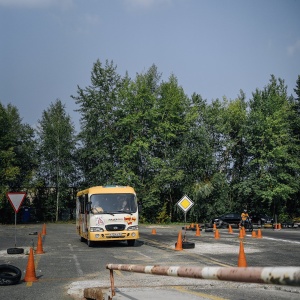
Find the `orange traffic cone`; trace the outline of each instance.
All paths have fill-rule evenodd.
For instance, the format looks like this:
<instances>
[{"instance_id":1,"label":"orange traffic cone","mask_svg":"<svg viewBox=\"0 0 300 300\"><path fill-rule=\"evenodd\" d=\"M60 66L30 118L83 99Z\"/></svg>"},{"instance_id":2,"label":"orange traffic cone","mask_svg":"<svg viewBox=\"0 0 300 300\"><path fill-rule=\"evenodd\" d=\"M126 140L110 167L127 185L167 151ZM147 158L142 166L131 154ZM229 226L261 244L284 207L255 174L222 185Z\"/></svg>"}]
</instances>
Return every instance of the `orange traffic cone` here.
<instances>
[{"instance_id":1,"label":"orange traffic cone","mask_svg":"<svg viewBox=\"0 0 300 300\"><path fill-rule=\"evenodd\" d=\"M246 234L245 227L243 225L242 230L243 235L245 238Z\"/></svg>"},{"instance_id":2,"label":"orange traffic cone","mask_svg":"<svg viewBox=\"0 0 300 300\"><path fill-rule=\"evenodd\" d=\"M244 237L243 231L242 228L240 228L239 233L239 238L243 239Z\"/></svg>"},{"instance_id":3,"label":"orange traffic cone","mask_svg":"<svg viewBox=\"0 0 300 300\"><path fill-rule=\"evenodd\" d=\"M219 231L220 230L216 229L214 237L216 238L214 239L219 239L220 237Z\"/></svg>"},{"instance_id":4,"label":"orange traffic cone","mask_svg":"<svg viewBox=\"0 0 300 300\"><path fill-rule=\"evenodd\" d=\"M278 229L281 230L282 228L281 223L279 223L279 225Z\"/></svg>"},{"instance_id":5,"label":"orange traffic cone","mask_svg":"<svg viewBox=\"0 0 300 300\"><path fill-rule=\"evenodd\" d=\"M191 225L191 229L193 229L195 226L193 222Z\"/></svg>"},{"instance_id":6,"label":"orange traffic cone","mask_svg":"<svg viewBox=\"0 0 300 300\"><path fill-rule=\"evenodd\" d=\"M200 231L200 227L197 223L196 225L196 232L195 236L200 236L201 235Z\"/></svg>"},{"instance_id":7,"label":"orange traffic cone","mask_svg":"<svg viewBox=\"0 0 300 300\"><path fill-rule=\"evenodd\" d=\"M261 229L258 229L257 238L262 238L262 236Z\"/></svg>"},{"instance_id":8,"label":"orange traffic cone","mask_svg":"<svg viewBox=\"0 0 300 300\"><path fill-rule=\"evenodd\" d=\"M152 229L152 234L155 235L156 233L156 229Z\"/></svg>"},{"instance_id":9,"label":"orange traffic cone","mask_svg":"<svg viewBox=\"0 0 300 300\"><path fill-rule=\"evenodd\" d=\"M216 227L216 223L215 224L214 222L213 227L214 232L217 228Z\"/></svg>"},{"instance_id":10,"label":"orange traffic cone","mask_svg":"<svg viewBox=\"0 0 300 300\"><path fill-rule=\"evenodd\" d=\"M33 248L30 248L30 252L28 260L28 262L24 279L25 282L33 282L38 280L36 276L35 269L34 261Z\"/></svg>"},{"instance_id":11,"label":"orange traffic cone","mask_svg":"<svg viewBox=\"0 0 300 300\"><path fill-rule=\"evenodd\" d=\"M246 257L244 251L243 241L240 241L239 257L238 258L238 267L247 267Z\"/></svg>"},{"instance_id":12,"label":"orange traffic cone","mask_svg":"<svg viewBox=\"0 0 300 300\"><path fill-rule=\"evenodd\" d=\"M252 233L252 237L255 238L257 237L256 233L253 229Z\"/></svg>"},{"instance_id":13,"label":"orange traffic cone","mask_svg":"<svg viewBox=\"0 0 300 300\"><path fill-rule=\"evenodd\" d=\"M233 232L232 227L229 223L228 232L228 233L232 234Z\"/></svg>"},{"instance_id":14,"label":"orange traffic cone","mask_svg":"<svg viewBox=\"0 0 300 300\"><path fill-rule=\"evenodd\" d=\"M46 225L44 222L42 230L42 235L46 235Z\"/></svg>"},{"instance_id":15,"label":"orange traffic cone","mask_svg":"<svg viewBox=\"0 0 300 300\"><path fill-rule=\"evenodd\" d=\"M42 236L40 232L38 235L38 237L37 248L35 253L38 254L42 254L44 253L42 243Z\"/></svg>"},{"instance_id":16,"label":"orange traffic cone","mask_svg":"<svg viewBox=\"0 0 300 300\"><path fill-rule=\"evenodd\" d=\"M183 232L179 231L178 236L177 243L175 243L175 250L179 250L177 251L183 250L182 245L182 233Z\"/></svg>"}]
</instances>

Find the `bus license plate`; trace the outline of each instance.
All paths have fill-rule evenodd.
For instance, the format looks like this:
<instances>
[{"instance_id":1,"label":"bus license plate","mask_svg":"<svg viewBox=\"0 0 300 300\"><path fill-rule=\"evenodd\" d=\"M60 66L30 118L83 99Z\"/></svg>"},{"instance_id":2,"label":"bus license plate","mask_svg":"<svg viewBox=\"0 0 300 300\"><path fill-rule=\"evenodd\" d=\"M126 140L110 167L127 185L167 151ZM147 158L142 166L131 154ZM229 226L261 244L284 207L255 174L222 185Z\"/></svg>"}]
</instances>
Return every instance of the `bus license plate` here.
<instances>
[{"instance_id":1,"label":"bus license plate","mask_svg":"<svg viewBox=\"0 0 300 300\"><path fill-rule=\"evenodd\" d=\"M110 236L113 237L118 237L122 236L122 233L111 233Z\"/></svg>"}]
</instances>

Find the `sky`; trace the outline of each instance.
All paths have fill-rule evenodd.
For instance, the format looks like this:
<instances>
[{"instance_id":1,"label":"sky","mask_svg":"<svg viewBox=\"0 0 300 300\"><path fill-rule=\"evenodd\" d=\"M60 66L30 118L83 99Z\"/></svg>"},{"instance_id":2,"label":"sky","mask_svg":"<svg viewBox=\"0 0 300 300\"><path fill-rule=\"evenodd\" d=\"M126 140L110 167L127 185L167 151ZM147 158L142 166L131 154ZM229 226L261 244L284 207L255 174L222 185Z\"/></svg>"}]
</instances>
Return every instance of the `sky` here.
<instances>
[{"instance_id":1,"label":"sky","mask_svg":"<svg viewBox=\"0 0 300 300\"><path fill-rule=\"evenodd\" d=\"M133 80L137 74L145 73L154 63L162 75L162 80L167 81L171 74L176 76L179 84L188 96L197 93L209 102L218 98L236 99L242 89L246 94L246 100L250 99L257 88L261 90L268 84L272 74L277 78L283 79L288 88L288 95L295 95L294 90L300 70L300 0L127 0L0 0L0 102L4 105L11 104L17 107L22 121L34 127L42 117L43 111L49 109L50 105L60 98L78 131L80 115L73 111L78 108L71 96L76 96L78 87L84 88L90 85L90 77L93 65L98 59L104 64L106 60L111 61L117 66L117 73L124 76L126 71Z\"/></svg>"}]
</instances>

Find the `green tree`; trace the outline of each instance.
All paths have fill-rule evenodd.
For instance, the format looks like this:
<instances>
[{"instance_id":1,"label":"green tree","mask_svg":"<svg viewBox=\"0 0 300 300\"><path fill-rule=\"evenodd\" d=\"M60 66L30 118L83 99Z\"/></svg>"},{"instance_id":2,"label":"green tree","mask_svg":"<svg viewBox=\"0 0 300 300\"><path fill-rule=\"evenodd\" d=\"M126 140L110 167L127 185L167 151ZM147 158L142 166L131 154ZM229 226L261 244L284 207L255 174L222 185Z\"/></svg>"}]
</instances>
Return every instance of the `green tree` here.
<instances>
[{"instance_id":1,"label":"green tree","mask_svg":"<svg viewBox=\"0 0 300 300\"><path fill-rule=\"evenodd\" d=\"M4 214L6 214L7 204L6 193L9 191L26 191L30 188L33 174L36 164L34 133L33 129L27 124L22 124L22 122L16 107L10 104L6 107L0 103L0 205L4 210Z\"/></svg>"},{"instance_id":2,"label":"green tree","mask_svg":"<svg viewBox=\"0 0 300 300\"><path fill-rule=\"evenodd\" d=\"M225 101L224 119L225 131L225 140L223 153L224 160L226 167L226 177L230 186L229 203L230 210L241 211L244 206L244 199L240 191L240 185L248 174L245 167L248 158L247 151L247 147L245 139L245 134L247 118L247 104L245 100L245 95L242 90L238 98L229 102Z\"/></svg>"},{"instance_id":3,"label":"green tree","mask_svg":"<svg viewBox=\"0 0 300 300\"><path fill-rule=\"evenodd\" d=\"M171 75L167 82L161 82L161 75L154 64L145 73L136 75L134 81L126 74L124 78L119 75L113 62L106 61L104 65L98 60L93 66L91 77L91 85L83 89L78 87L77 96L73 96L81 114L81 131L79 135L80 146L78 153L83 175L82 185L128 184L134 186L143 202L144 214L149 221L176 220L181 217L176 209L175 203L184 193L192 196L196 203L189 214L195 220L204 219L209 220L211 216L231 210L239 210L244 205L254 209L260 207L267 211L275 207L278 213L283 212L299 190L295 182L291 183L292 178L298 178L297 142L296 125L298 121L296 110L297 99L288 99L283 81L272 76L269 85L262 91L257 90L248 104L243 91L236 99L228 101L224 96L223 102L217 99L208 104L198 95L194 94L191 99L187 98L175 75Z\"/></svg>"},{"instance_id":4,"label":"green tree","mask_svg":"<svg viewBox=\"0 0 300 300\"><path fill-rule=\"evenodd\" d=\"M16 159L14 149L14 144L10 136L10 126L6 126L9 124L9 118L7 110L0 102L0 162L0 185L1 205L5 198L5 193L9 190L9 186L15 181L17 176L20 172L19 167L15 163Z\"/></svg>"},{"instance_id":5,"label":"green tree","mask_svg":"<svg viewBox=\"0 0 300 300\"><path fill-rule=\"evenodd\" d=\"M209 105L198 95L193 95L189 114L190 121L189 132L186 138L189 145L184 147L187 152L185 160L190 166L187 173L191 174L186 185L189 193L193 195L195 203L190 213L194 221L209 220L211 216L222 213L229 207L228 202L228 183L226 179L226 160L224 160L225 140L224 113L225 109L223 104L218 99L213 101Z\"/></svg>"},{"instance_id":6,"label":"green tree","mask_svg":"<svg viewBox=\"0 0 300 300\"><path fill-rule=\"evenodd\" d=\"M288 99L285 85L283 80L277 79L272 75L269 84L261 91L257 89L253 94L253 98L250 102L250 110L247 125L246 142L248 146L248 158L247 167L249 175L240 186L241 193L243 193L248 205L254 209L267 210L272 210L276 214L280 214L285 209L287 200L298 190L297 181L294 180L294 175L299 172L299 167L295 155L295 139L292 137L290 124L291 108Z\"/></svg>"},{"instance_id":7,"label":"green tree","mask_svg":"<svg viewBox=\"0 0 300 300\"><path fill-rule=\"evenodd\" d=\"M83 185L103 185L112 183L113 176L119 163L116 153L118 150L118 134L117 130L118 111L120 107L118 93L124 82L120 75L116 73L116 66L111 62L106 61L104 67L98 59L94 64L91 75L91 85L83 89L78 86L77 96L71 96L79 106L78 110L81 115L81 129L79 136L81 146L78 153L84 178Z\"/></svg>"},{"instance_id":8,"label":"green tree","mask_svg":"<svg viewBox=\"0 0 300 300\"><path fill-rule=\"evenodd\" d=\"M180 192L182 185L184 174L179 162L178 157L184 137L188 129L185 118L189 103L182 87L178 85L177 78L172 74L167 81L160 84L158 97L156 101L154 118L152 151L152 155L150 163L151 168L155 171L152 184L159 192L159 197L160 201L158 210L162 209L166 203L169 219L173 220L172 212L175 204L181 197Z\"/></svg>"},{"instance_id":9,"label":"green tree","mask_svg":"<svg viewBox=\"0 0 300 300\"><path fill-rule=\"evenodd\" d=\"M43 213L46 217L51 218L55 217L56 222L59 218L60 210L66 208L70 192L70 187L72 187L74 183L74 177L76 165L74 156L76 143L75 138L75 131L74 126L71 121L70 116L66 114L65 107L60 100L56 100L47 110L43 111L42 117L38 122L38 129L37 129L39 153L39 161L38 178L41 189L47 189L47 198L41 198L49 203L40 203L41 210L43 208Z\"/></svg>"},{"instance_id":10,"label":"green tree","mask_svg":"<svg viewBox=\"0 0 300 300\"><path fill-rule=\"evenodd\" d=\"M290 117L290 122L292 130L292 134L295 141L295 147L290 151L293 153L295 161L300 166L300 156L297 154L300 153L300 76L299 74L296 83L296 87L294 90L296 97L291 97L289 98L292 110L292 113ZM291 198L287 200L286 209L286 218L289 219L300 216L300 176L299 172L294 172L294 180L298 187L297 191Z\"/></svg>"},{"instance_id":11,"label":"green tree","mask_svg":"<svg viewBox=\"0 0 300 300\"><path fill-rule=\"evenodd\" d=\"M296 88L294 89L295 95L296 93L295 104L296 111L299 115L300 113L300 76L299 74L296 82Z\"/></svg>"},{"instance_id":12,"label":"green tree","mask_svg":"<svg viewBox=\"0 0 300 300\"><path fill-rule=\"evenodd\" d=\"M158 94L159 83L161 75L157 72L157 67L153 64L145 74L137 74L134 81L128 79L121 89L119 94L120 100L120 112L118 116L117 127L119 146L118 155L120 163L116 171L114 178L117 182L124 184L130 184L134 186L138 192L140 199L143 199L146 208L148 203L147 197L153 198L149 192L148 184L152 180L153 172L149 164L152 156L152 146L154 142L153 126L156 111L155 107Z\"/></svg>"}]
</instances>

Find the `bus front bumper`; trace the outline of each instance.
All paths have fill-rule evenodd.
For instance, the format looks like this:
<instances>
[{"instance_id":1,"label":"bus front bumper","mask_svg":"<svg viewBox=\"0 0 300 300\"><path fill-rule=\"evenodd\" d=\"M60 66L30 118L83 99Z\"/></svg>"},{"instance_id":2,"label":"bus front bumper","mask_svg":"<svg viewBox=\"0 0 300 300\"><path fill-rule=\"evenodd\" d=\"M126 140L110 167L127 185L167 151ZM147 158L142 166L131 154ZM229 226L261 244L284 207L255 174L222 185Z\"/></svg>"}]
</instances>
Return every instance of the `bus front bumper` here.
<instances>
[{"instance_id":1,"label":"bus front bumper","mask_svg":"<svg viewBox=\"0 0 300 300\"><path fill-rule=\"evenodd\" d=\"M92 241L100 241L119 240L130 240L130 239L134 240L139 238L139 232L135 230L134 231L130 231L112 232L105 231L103 232L89 232L89 240Z\"/></svg>"}]
</instances>

